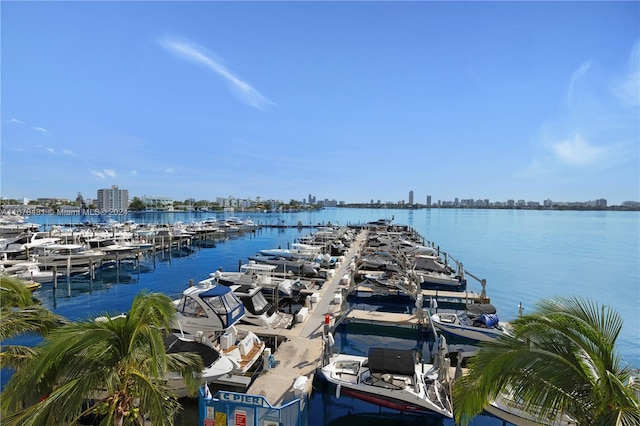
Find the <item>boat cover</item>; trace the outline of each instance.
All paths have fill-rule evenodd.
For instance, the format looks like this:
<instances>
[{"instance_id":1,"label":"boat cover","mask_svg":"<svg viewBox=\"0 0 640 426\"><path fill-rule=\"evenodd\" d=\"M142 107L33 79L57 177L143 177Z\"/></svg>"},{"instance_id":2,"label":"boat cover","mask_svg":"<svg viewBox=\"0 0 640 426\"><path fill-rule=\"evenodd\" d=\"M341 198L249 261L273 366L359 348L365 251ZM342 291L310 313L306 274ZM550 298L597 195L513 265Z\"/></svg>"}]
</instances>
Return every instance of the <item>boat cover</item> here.
<instances>
[{"instance_id":1,"label":"boat cover","mask_svg":"<svg viewBox=\"0 0 640 426\"><path fill-rule=\"evenodd\" d=\"M203 365L206 367L212 365L220 356L219 352L212 348L202 343L188 340L183 340L172 334L166 334L163 338L166 353L187 353L187 352L199 354L203 360Z\"/></svg>"},{"instance_id":2,"label":"boat cover","mask_svg":"<svg viewBox=\"0 0 640 426\"><path fill-rule=\"evenodd\" d=\"M475 319L474 322L479 322L483 324L487 328L494 328L499 322L498 316L494 314L482 314Z\"/></svg>"},{"instance_id":3,"label":"boat cover","mask_svg":"<svg viewBox=\"0 0 640 426\"><path fill-rule=\"evenodd\" d=\"M200 296L201 298L210 297L216 297L224 295L232 291L229 287L223 286L213 286L211 289L201 293Z\"/></svg>"},{"instance_id":4,"label":"boat cover","mask_svg":"<svg viewBox=\"0 0 640 426\"><path fill-rule=\"evenodd\" d=\"M413 350L386 348L379 348L371 347L368 356L369 367L372 373L383 373L403 375L413 376L415 372L416 364L415 352Z\"/></svg>"},{"instance_id":5,"label":"boat cover","mask_svg":"<svg viewBox=\"0 0 640 426\"><path fill-rule=\"evenodd\" d=\"M466 308L469 313L477 315L484 314L494 314L497 312L495 306L489 303L473 303L468 305L467 303Z\"/></svg>"}]
</instances>

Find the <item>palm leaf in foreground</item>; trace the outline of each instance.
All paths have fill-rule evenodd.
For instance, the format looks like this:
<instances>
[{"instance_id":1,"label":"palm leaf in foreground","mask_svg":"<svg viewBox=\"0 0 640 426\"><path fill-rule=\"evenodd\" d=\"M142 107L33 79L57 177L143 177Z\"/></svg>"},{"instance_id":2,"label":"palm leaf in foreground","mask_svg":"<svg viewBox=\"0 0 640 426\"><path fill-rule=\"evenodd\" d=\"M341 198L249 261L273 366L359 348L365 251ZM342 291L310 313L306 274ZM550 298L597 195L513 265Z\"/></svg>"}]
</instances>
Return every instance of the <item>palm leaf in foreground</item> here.
<instances>
[{"instance_id":1,"label":"palm leaf in foreground","mask_svg":"<svg viewBox=\"0 0 640 426\"><path fill-rule=\"evenodd\" d=\"M140 424L143 416L150 418L153 424L170 425L181 407L172 391L162 378L170 372L181 372L192 392L196 393L203 360L196 354L169 355L165 353L162 337L164 327L170 323L175 310L170 299L164 295L142 293L137 295L128 314L99 321L88 320L69 324L53 332L39 348L40 355L12 377L2 395L3 423L28 425L76 423L84 414L98 414L103 416L103 424ZM23 407L23 401L40 401L34 404Z\"/></svg>"},{"instance_id":2,"label":"palm leaf in foreground","mask_svg":"<svg viewBox=\"0 0 640 426\"><path fill-rule=\"evenodd\" d=\"M621 367L621 360L614 350L616 340L622 327L622 318L608 306L599 308L590 302L579 299L558 298L540 302L537 311L513 321L514 338L506 337L483 343L478 354L469 364L469 373L456 381L454 388L454 411L457 424L465 425L492 400L503 394L508 394L522 403L525 411L537 412L541 419L554 417L558 413L568 413L582 425L608 424L615 425L640 424L640 406L637 393L637 385L629 384L633 371L628 367Z\"/></svg>"},{"instance_id":3,"label":"palm leaf in foreground","mask_svg":"<svg viewBox=\"0 0 640 426\"><path fill-rule=\"evenodd\" d=\"M38 336L44 336L67 321L64 318L55 314L43 307L34 299L31 291L25 287L21 279L0 275L0 343L16 337L27 334ZM16 370L20 369L31 357L35 356L36 351L32 348L23 345L13 344L3 344L0 348L0 368L10 368Z\"/></svg>"}]
</instances>

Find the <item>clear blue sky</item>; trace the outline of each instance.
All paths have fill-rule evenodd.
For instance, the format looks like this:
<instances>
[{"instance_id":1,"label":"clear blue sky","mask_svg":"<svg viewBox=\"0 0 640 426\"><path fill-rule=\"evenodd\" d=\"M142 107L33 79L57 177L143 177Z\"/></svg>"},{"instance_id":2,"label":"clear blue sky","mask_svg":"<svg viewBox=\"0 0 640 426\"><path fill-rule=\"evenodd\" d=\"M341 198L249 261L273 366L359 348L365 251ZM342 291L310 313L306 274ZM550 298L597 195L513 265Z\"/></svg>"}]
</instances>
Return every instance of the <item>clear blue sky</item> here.
<instances>
[{"instance_id":1,"label":"clear blue sky","mask_svg":"<svg viewBox=\"0 0 640 426\"><path fill-rule=\"evenodd\" d=\"M605 198L612 204L639 199L640 93L640 2L23 2L1 1L1 196L10 198L75 197L95 198L98 189L117 185L131 194L214 201L216 197L302 199L309 196L355 202L407 200L411 189L417 201L462 199L583 201Z\"/></svg>"}]
</instances>

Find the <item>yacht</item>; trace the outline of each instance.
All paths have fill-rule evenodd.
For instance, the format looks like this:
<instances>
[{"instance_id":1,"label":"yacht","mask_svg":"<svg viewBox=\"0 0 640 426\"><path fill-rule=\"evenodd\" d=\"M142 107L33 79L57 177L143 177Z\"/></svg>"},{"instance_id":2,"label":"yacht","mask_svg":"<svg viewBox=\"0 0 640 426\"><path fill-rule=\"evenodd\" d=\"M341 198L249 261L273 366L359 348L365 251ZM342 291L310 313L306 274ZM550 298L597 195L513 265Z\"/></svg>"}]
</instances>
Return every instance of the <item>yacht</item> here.
<instances>
[{"instance_id":1,"label":"yacht","mask_svg":"<svg viewBox=\"0 0 640 426\"><path fill-rule=\"evenodd\" d=\"M234 285L230 287L243 303L245 308L245 315L241 322L267 328L289 329L293 324L293 314L289 314L278 310L274 304L266 300L259 286L245 285Z\"/></svg>"},{"instance_id":2,"label":"yacht","mask_svg":"<svg viewBox=\"0 0 640 426\"><path fill-rule=\"evenodd\" d=\"M234 366L232 373L243 375L255 370L266 345L255 333L237 326L245 316L245 308L241 300L235 295L230 287L220 285L210 278L184 290L181 298L174 301L177 313L175 322L172 326L172 332L180 336L193 337L203 335L218 349L233 362Z\"/></svg>"}]
</instances>

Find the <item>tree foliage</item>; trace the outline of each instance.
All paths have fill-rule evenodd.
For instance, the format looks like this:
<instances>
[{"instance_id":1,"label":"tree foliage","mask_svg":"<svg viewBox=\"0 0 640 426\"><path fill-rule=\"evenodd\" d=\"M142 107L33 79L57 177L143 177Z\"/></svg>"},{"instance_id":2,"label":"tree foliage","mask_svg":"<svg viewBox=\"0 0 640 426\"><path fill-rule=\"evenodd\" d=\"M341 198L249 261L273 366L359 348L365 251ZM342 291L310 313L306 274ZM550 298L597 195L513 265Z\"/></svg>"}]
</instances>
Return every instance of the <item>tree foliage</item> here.
<instances>
[{"instance_id":1,"label":"tree foliage","mask_svg":"<svg viewBox=\"0 0 640 426\"><path fill-rule=\"evenodd\" d=\"M0 275L0 333L0 343L22 335L30 334L45 336L54 329L66 322L64 318L54 314L42 306L34 299L32 294L23 281L17 278ZM35 349L27 346L16 344L7 345L3 343L0 347L0 368L19 369L36 354Z\"/></svg>"},{"instance_id":2,"label":"tree foliage","mask_svg":"<svg viewBox=\"0 0 640 426\"><path fill-rule=\"evenodd\" d=\"M541 301L536 312L518 318L512 322L514 337L506 337L483 343L478 354L469 364L469 373L455 382L453 397L455 418L458 424L466 424L493 400L506 393L522 403L526 411L539 413L540 418L552 418L558 413L566 413L576 419L580 425L640 425L640 404L638 398L639 382L631 380L636 373L628 366L623 366L620 358L615 352L615 343L623 324L621 317L608 306L599 307L585 300L574 298L558 298Z\"/></svg>"},{"instance_id":3,"label":"tree foliage","mask_svg":"<svg viewBox=\"0 0 640 426\"><path fill-rule=\"evenodd\" d=\"M107 315L99 320L87 320L70 323L54 331L38 346L39 354L13 376L3 391L1 400L3 425L75 424L85 415L99 415L102 419L101 424L110 425L142 424L147 417L153 425L171 425L176 414L181 408L173 392L162 378L172 372L180 372L193 395L197 392L202 368L202 360L198 354L166 354L162 338L176 313L170 298L160 293L143 293L136 295L128 314L112 318Z\"/></svg>"},{"instance_id":4,"label":"tree foliage","mask_svg":"<svg viewBox=\"0 0 640 426\"><path fill-rule=\"evenodd\" d=\"M145 209L145 205L141 199L137 197L133 197L133 198L128 207L129 210L136 211L142 211Z\"/></svg>"}]
</instances>

